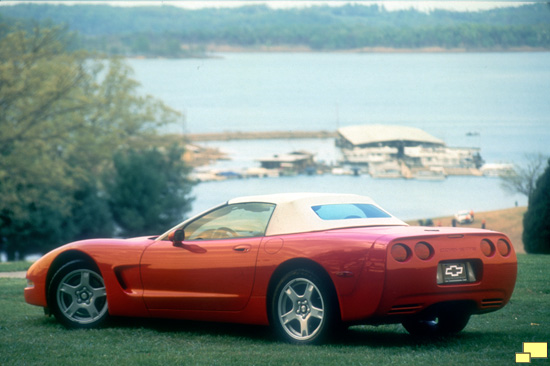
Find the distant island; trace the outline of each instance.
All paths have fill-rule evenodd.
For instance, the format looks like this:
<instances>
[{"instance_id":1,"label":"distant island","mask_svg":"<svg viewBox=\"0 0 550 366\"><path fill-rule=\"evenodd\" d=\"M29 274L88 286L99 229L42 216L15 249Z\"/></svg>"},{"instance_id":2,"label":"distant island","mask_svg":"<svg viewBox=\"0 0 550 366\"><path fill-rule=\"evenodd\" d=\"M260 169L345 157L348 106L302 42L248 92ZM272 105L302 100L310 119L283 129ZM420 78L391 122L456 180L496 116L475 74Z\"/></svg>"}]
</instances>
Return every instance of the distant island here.
<instances>
[{"instance_id":1,"label":"distant island","mask_svg":"<svg viewBox=\"0 0 550 366\"><path fill-rule=\"evenodd\" d=\"M235 8L213 8L190 10L168 5L125 7L84 3L70 6L58 4L33 4L0 5L0 23L26 22L30 25L37 21L49 24L63 24L77 33L74 47L110 55L150 58L154 57L173 58L210 57L213 52L483 52L550 51L550 5L541 3L473 12L457 12L438 10L427 13L415 10L387 11L383 6L354 4L339 6L314 6L303 8L273 9L263 5L252 5Z\"/></svg>"}]
</instances>

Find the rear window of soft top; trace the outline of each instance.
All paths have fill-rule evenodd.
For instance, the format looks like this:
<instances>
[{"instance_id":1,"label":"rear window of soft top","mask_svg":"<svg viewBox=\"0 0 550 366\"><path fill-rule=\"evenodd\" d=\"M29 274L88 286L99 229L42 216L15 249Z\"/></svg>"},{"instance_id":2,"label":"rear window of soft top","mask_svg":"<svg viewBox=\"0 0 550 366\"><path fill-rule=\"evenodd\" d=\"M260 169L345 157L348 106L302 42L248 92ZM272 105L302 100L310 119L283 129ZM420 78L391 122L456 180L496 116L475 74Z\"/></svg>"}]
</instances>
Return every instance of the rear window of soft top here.
<instances>
[{"instance_id":1,"label":"rear window of soft top","mask_svg":"<svg viewBox=\"0 0 550 366\"><path fill-rule=\"evenodd\" d=\"M355 219L378 218L387 218L391 217L390 215L379 208L371 204L328 204L322 205L312 206L313 211L323 220L336 220Z\"/></svg>"}]
</instances>

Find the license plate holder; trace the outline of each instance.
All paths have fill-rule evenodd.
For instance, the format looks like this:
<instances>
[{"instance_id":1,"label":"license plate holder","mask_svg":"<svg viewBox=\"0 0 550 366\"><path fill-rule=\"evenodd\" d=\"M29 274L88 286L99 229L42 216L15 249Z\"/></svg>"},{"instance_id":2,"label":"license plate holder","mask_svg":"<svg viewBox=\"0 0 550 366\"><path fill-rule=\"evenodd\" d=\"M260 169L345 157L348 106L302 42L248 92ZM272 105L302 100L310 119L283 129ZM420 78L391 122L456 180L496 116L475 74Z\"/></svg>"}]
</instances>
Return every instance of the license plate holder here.
<instances>
[{"instance_id":1,"label":"license plate holder","mask_svg":"<svg viewBox=\"0 0 550 366\"><path fill-rule=\"evenodd\" d=\"M438 284L450 284L471 283L476 281L475 274L472 267L471 263L467 261L453 261L451 262L443 262L439 263L438 267L437 280Z\"/></svg>"}]
</instances>

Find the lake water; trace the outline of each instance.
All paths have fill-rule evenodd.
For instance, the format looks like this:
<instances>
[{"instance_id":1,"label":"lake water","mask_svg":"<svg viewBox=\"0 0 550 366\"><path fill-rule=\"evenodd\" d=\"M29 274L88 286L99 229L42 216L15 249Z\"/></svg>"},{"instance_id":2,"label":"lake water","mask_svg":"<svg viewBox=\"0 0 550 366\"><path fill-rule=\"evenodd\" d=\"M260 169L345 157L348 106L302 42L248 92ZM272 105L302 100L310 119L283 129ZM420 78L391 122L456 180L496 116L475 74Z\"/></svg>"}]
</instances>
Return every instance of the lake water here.
<instances>
[{"instance_id":1,"label":"lake water","mask_svg":"<svg viewBox=\"0 0 550 366\"><path fill-rule=\"evenodd\" d=\"M443 140L450 146L479 147L486 162L522 162L526 153L550 154L550 53L355 54L307 53L227 53L211 59L155 60L128 60L144 93L152 95L185 114L185 121L166 128L168 132L270 131L275 130L335 130L340 127L361 124L399 125L417 127ZM193 209L194 214L234 196L295 191L347 192L368 195L397 216L405 219L422 218L451 214L460 209L491 210L526 204L526 198L504 192L497 179L472 177L452 177L440 182L397 180L376 180L366 176L356 177L323 175L201 183L193 189L196 199ZM284 153L301 149L316 153L317 158L329 162L337 160L338 152L332 139L209 142L230 154L232 161L219 163L219 167L235 168L257 166L256 159L277 153ZM467 132L477 132L476 136L467 136Z\"/></svg>"}]
</instances>

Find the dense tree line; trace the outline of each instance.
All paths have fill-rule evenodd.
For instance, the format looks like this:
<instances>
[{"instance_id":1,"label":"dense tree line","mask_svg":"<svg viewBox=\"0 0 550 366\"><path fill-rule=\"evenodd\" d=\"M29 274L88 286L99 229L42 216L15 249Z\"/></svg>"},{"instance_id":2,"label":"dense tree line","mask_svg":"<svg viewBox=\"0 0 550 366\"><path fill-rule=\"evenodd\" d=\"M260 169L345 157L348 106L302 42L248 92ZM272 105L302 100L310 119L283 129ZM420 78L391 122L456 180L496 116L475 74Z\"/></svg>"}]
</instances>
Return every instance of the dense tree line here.
<instances>
[{"instance_id":1,"label":"dense tree line","mask_svg":"<svg viewBox=\"0 0 550 366\"><path fill-rule=\"evenodd\" d=\"M525 156L525 161L521 164L515 164L513 168L509 171L504 173L500 176L502 187L511 193L519 193L528 197L528 209L523 218L523 231L522 236L524 247L527 253L540 254L550 254L550 161L547 156L540 154L530 154Z\"/></svg>"},{"instance_id":2,"label":"dense tree line","mask_svg":"<svg viewBox=\"0 0 550 366\"><path fill-rule=\"evenodd\" d=\"M182 219L189 206L190 185L186 178L188 169L181 161L182 150L178 146L161 148L149 143L158 126L179 119L179 114L153 98L137 94L138 83L131 79L131 70L118 59L106 60L84 51L72 51L74 38L62 27L36 27L25 29L0 23L0 251L6 251L10 260L17 253L42 252L69 241L99 236L156 234ZM129 175L129 169L133 180L119 178Z\"/></svg>"},{"instance_id":3,"label":"dense tree line","mask_svg":"<svg viewBox=\"0 0 550 366\"><path fill-rule=\"evenodd\" d=\"M529 196L528 209L523 220L524 230L522 239L523 239L525 249L527 253L540 254L550 254L550 160L548 160L545 170L538 178L535 186Z\"/></svg>"},{"instance_id":4,"label":"dense tree line","mask_svg":"<svg viewBox=\"0 0 550 366\"><path fill-rule=\"evenodd\" d=\"M50 20L55 23L62 23L81 34L80 46L114 54L132 55L137 54L177 57L193 55L202 52L206 44L221 44L249 47L268 45L303 46L316 50L336 50L369 47L417 48L422 47L462 48L476 50L500 50L515 47L529 47L550 48L550 6L542 2L514 8L505 8L476 12L464 12L436 11L425 13L414 10L388 11L377 5L347 5L338 7L318 6L289 9L272 9L265 6L249 6L233 9L211 9L187 10L171 6L122 8L96 5L82 5L74 6L27 4L1 7L0 14L11 17L39 20Z\"/></svg>"}]
</instances>

